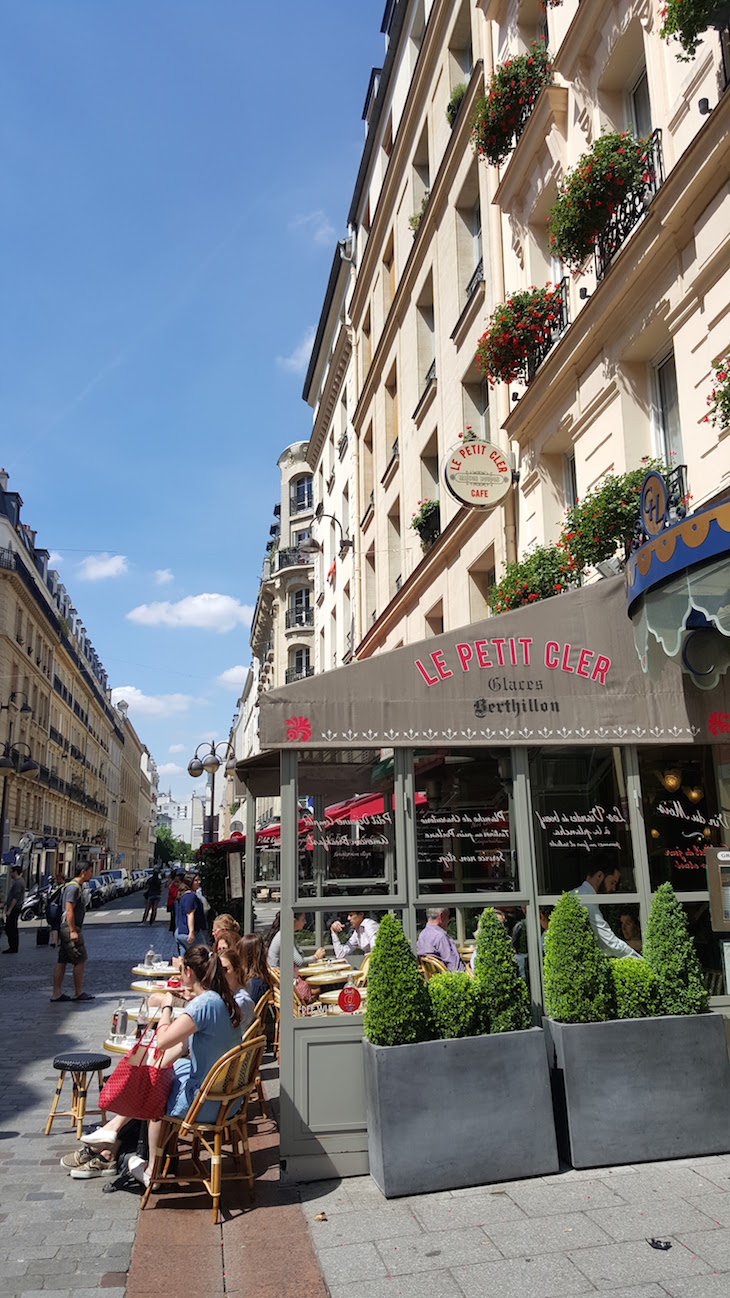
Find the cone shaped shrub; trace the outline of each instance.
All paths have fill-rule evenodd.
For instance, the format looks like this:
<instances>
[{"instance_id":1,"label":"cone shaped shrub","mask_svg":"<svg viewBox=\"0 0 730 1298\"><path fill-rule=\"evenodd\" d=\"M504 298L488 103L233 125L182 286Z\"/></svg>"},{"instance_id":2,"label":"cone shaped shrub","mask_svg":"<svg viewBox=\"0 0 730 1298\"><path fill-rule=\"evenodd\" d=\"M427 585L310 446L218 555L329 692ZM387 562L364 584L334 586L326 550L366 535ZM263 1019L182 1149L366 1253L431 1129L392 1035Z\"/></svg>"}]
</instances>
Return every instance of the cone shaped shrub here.
<instances>
[{"instance_id":1,"label":"cone shaped shrub","mask_svg":"<svg viewBox=\"0 0 730 1298\"><path fill-rule=\"evenodd\" d=\"M433 975L426 984L439 1037L446 1039L481 1035L489 1032L487 1009L482 987L466 972L447 972Z\"/></svg>"},{"instance_id":2,"label":"cone shaped shrub","mask_svg":"<svg viewBox=\"0 0 730 1298\"><path fill-rule=\"evenodd\" d=\"M493 908L486 908L480 918L477 935L474 974L474 981L483 998L491 1034L531 1028L531 1015L529 993L515 960L513 948L505 928Z\"/></svg>"},{"instance_id":3,"label":"cone shaped shrub","mask_svg":"<svg viewBox=\"0 0 730 1298\"><path fill-rule=\"evenodd\" d=\"M417 963L399 921L389 913L381 920L368 967L368 993L364 1018L364 1035L372 1044L384 1046L408 1044L435 1039L437 1033L427 987L418 971Z\"/></svg>"},{"instance_id":4,"label":"cone shaped shrub","mask_svg":"<svg viewBox=\"0 0 730 1298\"><path fill-rule=\"evenodd\" d=\"M587 910L574 894L564 893L551 915L544 945L545 1014L559 1022L570 1023L602 1022L615 1017L613 987L607 959L599 949L590 922Z\"/></svg>"},{"instance_id":5,"label":"cone shaped shrub","mask_svg":"<svg viewBox=\"0 0 730 1298\"><path fill-rule=\"evenodd\" d=\"M662 1015L662 1008L659 983L646 961L629 957L608 960L609 970L613 984L617 1017L621 1019L642 1018Z\"/></svg>"},{"instance_id":6,"label":"cone shaped shrub","mask_svg":"<svg viewBox=\"0 0 730 1298\"><path fill-rule=\"evenodd\" d=\"M669 883L664 883L657 890L652 901L643 944L643 957L658 980L663 1013L680 1015L704 1012L708 1007L708 997L701 968L692 937L689 932L685 913Z\"/></svg>"}]
</instances>

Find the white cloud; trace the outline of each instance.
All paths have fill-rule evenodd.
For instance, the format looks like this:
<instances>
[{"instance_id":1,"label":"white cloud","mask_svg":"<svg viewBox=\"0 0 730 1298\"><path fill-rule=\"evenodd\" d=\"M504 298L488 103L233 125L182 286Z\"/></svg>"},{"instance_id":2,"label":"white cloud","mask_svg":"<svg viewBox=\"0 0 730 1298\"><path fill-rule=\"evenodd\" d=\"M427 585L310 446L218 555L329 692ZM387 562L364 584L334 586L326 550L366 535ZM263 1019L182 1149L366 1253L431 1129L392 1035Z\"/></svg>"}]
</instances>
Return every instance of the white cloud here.
<instances>
[{"instance_id":1,"label":"white cloud","mask_svg":"<svg viewBox=\"0 0 730 1298\"><path fill-rule=\"evenodd\" d=\"M281 368L295 374L303 374L307 368L313 345L316 331L314 326L310 326L306 330L300 342L288 356L276 356L276 363Z\"/></svg>"},{"instance_id":2,"label":"white cloud","mask_svg":"<svg viewBox=\"0 0 730 1298\"><path fill-rule=\"evenodd\" d=\"M112 691L112 701L114 705L123 700L129 705L130 712L136 716L151 719L163 719L186 711L194 700L192 696L180 693L165 695L146 695L136 687L129 686L115 687Z\"/></svg>"},{"instance_id":3,"label":"white cloud","mask_svg":"<svg viewBox=\"0 0 730 1298\"><path fill-rule=\"evenodd\" d=\"M313 241L320 246L329 246L333 241L335 234L335 229L322 209L318 209L306 214L301 214L293 218L290 223L290 229L303 229L311 234Z\"/></svg>"},{"instance_id":4,"label":"white cloud","mask_svg":"<svg viewBox=\"0 0 730 1298\"><path fill-rule=\"evenodd\" d=\"M179 753L185 751L185 745L181 743L170 744L168 752L173 753Z\"/></svg>"},{"instance_id":5,"label":"white cloud","mask_svg":"<svg viewBox=\"0 0 730 1298\"><path fill-rule=\"evenodd\" d=\"M163 763L157 767L158 773L161 776L174 776L183 774L183 767L171 762L169 763Z\"/></svg>"},{"instance_id":6,"label":"white cloud","mask_svg":"<svg viewBox=\"0 0 730 1298\"><path fill-rule=\"evenodd\" d=\"M53 550L49 554L48 563L50 568L56 568L63 560L63 556L60 552Z\"/></svg>"},{"instance_id":7,"label":"white cloud","mask_svg":"<svg viewBox=\"0 0 730 1298\"><path fill-rule=\"evenodd\" d=\"M111 555L107 553L102 553L97 555L88 555L77 567L77 577L82 580L94 581L112 578L125 574L128 570L128 562L125 555Z\"/></svg>"},{"instance_id":8,"label":"white cloud","mask_svg":"<svg viewBox=\"0 0 730 1298\"><path fill-rule=\"evenodd\" d=\"M227 669L216 677L218 683L223 687L241 689L245 683L249 671L248 667L241 665L237 665Z\"/></svg>"},{"instance_id":9,"label":"white cloud","mask_svg":"<svg viewBox=\"0 0 730 1298\"><path fill-rule=\"evenodd\" d=\"M170 569L166 568L156 570L154 576L157 585L165 585L174 580L174 575Z\"/></svg>"},{"instance_id":10,"label":"white cloud","mask_svg":"<svg viewBox=\"0 0 730 1298\"><path fill-rule=\"evenodd\" d=\"M188 596L176 602L157 602L139 605L127 613L127 619L142 625L155 626L198 628L224 633L229 632L239 625L250 626L253 608L230 596L214 593L202 593L195 596Z\"/></svg>"}]
</instances>

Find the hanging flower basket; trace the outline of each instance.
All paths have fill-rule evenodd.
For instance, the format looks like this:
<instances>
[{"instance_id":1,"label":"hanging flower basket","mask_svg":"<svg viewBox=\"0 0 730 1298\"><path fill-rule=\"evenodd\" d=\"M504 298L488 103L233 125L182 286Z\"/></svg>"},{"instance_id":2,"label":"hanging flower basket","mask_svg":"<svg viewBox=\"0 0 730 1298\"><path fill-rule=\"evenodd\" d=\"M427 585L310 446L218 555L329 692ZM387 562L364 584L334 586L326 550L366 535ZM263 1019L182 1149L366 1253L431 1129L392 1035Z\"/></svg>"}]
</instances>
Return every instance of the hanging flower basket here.
<instances>
[{"instance_id":1,"label":"hanging flower basket","mask_svg":"<svg viewBox=\"0 0 730 1298\"><path fill-rule=\"evenodd\" d=\"M677 58L681 61L691 61L706 31L713 27L720 29L730 23L730 3L718 4L716 0L668 0L659 8L662 21L660 36L668 41L673 37L681 47L682 52L675 51Z\"/></svg>"},{"instance_id":2,"label":"hanging flower basket","mask_svg":"<svg viewBox=\"0 0 730 1298\"><path fill-rule=\"evenodd\" d=\"M440 504L438 500L431 499L418 502L420 508L412 515L411 527L416 530L424 546L432 543L440 535Z\"/></svg>"},{"instance_id":3,"label":"hanging flower basket","mask_svg":"<svg viewBox=\"0 0 730 1298\"><path fill-rule=\"evenodd\" d=\"M579 574L568 567L565 557L556 546L538 546L517 563L507 564L501 580L491 590L489 596L490 609L495 614L506 612L561 593L576 583Z\"/></svg>"},{"instance_id":4,"label":"hanging flower basket","mask_svg":"<svg viewBox=\"0 0 730 1298\"><path fill-rule=\"evenodd\" d=\"M543 289L531 289L514 294L503 304L497 306L490 319L487 330L479 340L477 348L477 362L482 373L486 375L491 387L497 382L511 382L524 377L528 358L550 339L561 318L561 287L547 286Z\"/></svg>"},{"instance_id":5,"label":"hanging flower basket","mask_svg":"<svg viewBox=\"0 0 730 1298\"><path fill-rule=\"evenodd\" d=\"M650 138L637 140L629 133L603 133L565 176L548 218L551 252L574 270L581 268L592 252L597 240L608 226L613 214L627 196L654 182L654 165Z\"/></svg>"},{"instance_id":6,"label":"hanging flower basket","mask_svg":"<svg viewBox=\"0 0 730 1298\"><path fill-rule=\"evenodd\" d=\"M713 364L714 377L714 385L711 393L707 399L707 403L710 408L709 414L705 415L705 422L711 422L714 426L722 429L730 427L730 353Z\"/></svg>"},{"instance_id":7,"label":"hanging flower basket","mask_svg":"<svg viewBox=\"0 0 730 1298\"><path fill-rule=\"evenodd\" d=\"M540 40L532 43L528 53L514 57L497 67L490 80L485 97L478 102L472 122L472 143L474 151L493 165L498 165L505 161L515 144L533 108L541 89L552 81L552 63L544 42Z\"/></svg>"}]
</instances>

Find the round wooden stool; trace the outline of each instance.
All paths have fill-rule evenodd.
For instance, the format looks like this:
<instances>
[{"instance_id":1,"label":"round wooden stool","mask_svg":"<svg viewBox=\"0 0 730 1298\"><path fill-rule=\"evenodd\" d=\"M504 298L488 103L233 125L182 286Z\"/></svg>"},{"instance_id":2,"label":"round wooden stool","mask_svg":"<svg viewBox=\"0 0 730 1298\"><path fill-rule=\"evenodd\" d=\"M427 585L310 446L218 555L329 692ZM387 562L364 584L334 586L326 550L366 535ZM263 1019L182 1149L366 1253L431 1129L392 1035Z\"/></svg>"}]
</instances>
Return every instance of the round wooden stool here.
<instances>
[{"instance_id":1,"label":"round wooden stool","mask_svg":"<svg viewBox=\"0 0 730 1298\"><path fill-rule=\"evenodd\" d=\"M76 1137L81 1140L84 1118L87 1112L101 1115L103 1123L106 1119L105 1111L98 1109L86 1110L87 1080L96 1071L100 1093L104 1080L102 1074L112 1063L109 1054L71 1051L56 1056L53 1061L53 1066L60 1074L57 1086L45 1130L45 1135L50 1135L54 1118L70 1116L72 1126L76 1124ZM68 1072L72 1077L71 1109L59 1112L58 1107L65 1077Z\"/></svg>"}]
</instances>

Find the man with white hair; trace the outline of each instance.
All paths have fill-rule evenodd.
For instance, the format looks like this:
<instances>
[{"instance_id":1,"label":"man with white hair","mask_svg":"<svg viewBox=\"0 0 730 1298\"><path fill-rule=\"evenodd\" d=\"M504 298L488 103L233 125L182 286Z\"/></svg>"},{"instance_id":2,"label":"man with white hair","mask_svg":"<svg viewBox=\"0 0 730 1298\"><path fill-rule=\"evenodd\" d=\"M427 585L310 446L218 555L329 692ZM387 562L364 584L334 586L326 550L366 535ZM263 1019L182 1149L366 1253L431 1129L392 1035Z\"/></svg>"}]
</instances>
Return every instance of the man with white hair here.
<instances>
[{"instance_id":1,"label":"man with white hair","mask_svg":"<svg viewBox=\"0 0 730 1298\"><path fill-rule=\"evenodd\" d=\"M455 944L446 931L450 917L450 910L446 908L431 907L426 910L427 923L418 936L417 947L418 956L432 955L438 958L449 971L463 971L465 967Z\"/></svg>"}]
</instances>

